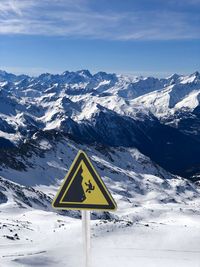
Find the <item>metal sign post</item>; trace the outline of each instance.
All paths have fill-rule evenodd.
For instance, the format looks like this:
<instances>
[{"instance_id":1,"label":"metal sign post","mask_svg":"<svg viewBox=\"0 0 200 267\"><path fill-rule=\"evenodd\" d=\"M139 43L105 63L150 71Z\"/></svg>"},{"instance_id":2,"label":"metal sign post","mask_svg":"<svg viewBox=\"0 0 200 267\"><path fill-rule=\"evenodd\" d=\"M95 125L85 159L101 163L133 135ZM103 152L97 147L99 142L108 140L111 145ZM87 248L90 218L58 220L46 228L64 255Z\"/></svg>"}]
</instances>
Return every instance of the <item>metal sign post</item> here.
<instances>
[{"instance_id":1,"label":"metal sign post","mask_svg":"<svg viewBox=\"0 0 200 267\"><path fill-rule=\"evenodd\" d=\"M82 210L82 224L83 238L83 242L84 260L84 267L90 267L90 257L91 259L90 250L90 211L84 210Z\"/></svg>"},{"instance_id":2,"label":"metal sign post","mask_svg":"<svg viewBox=\"0 0 200 267\"><path fill-rule=\"evenodd\" d=\"M84 257L84 267L91 267L90 237L90 210L98 210L105 211L112 210L112 211L116 210L117 206L112 196L101 178L97 173L94 167L91 162L87 156L83 151L79 151L70 168L68 173L65 178L52 203L52 207L56 209L67 210L82 210L82 222Z\"/></svg>"}]
</instances>

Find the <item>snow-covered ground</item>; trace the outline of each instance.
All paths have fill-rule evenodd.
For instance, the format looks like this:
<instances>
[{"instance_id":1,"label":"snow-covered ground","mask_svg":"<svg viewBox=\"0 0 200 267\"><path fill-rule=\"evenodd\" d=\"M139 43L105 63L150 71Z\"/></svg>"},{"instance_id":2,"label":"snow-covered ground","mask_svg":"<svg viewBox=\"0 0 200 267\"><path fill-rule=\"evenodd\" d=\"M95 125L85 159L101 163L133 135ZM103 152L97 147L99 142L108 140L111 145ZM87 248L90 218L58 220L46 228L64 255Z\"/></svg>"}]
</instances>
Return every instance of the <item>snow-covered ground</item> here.
<instances>
[{"instance_id":1,"label":"snow-covered ground","mask_svg":"<svg viewBox=\"0 0 200 267\"><path fill-rule=\"evenodd\" d=\"M92 213L91 228L91 267L119 267L123 266L130 267L142 267L147 265L153 267L200 267L200 227L199 223L200 217L200 204L199 189L184 179L169 174L135 149L112 148L102 154L93 147L88 148L88 152L95 166L112 193L118 205L118 210L113 213ZM64 215L52 210L50 206L51 199L55 194L58 186L48 184L48 175L52 172L50 181L54 182L53 175L65 175L76 153L80 148L86 150L85 146L79 145L75 147L73 142L67 141L67 145L64 141L53 150L43 141L42 145L49 148L42 158L37 159L35 154L30 159L38 168L33 165L25 171L13 172L13 180L18 180L21 174L26 184L25 175L30 174L28 184L33 184L34 188L18 185L1 177L1 192L9 198L0 205L0 266L7 267L45 266L60 267L65 266L70 267L83 266L82 226L79 212L70 212ZM11 177L12 169L7 169L3 176ZM64 148L67 156L60 162L61 153ZM42 176L45 182L42 186L37 183ZM40 166L44 168L44 173L40 172ZM34 184L34 179L37 175L36 183ZM51 166L50 171L45 171ZM47 205L42 207L41 203Z\"/></svg>"},{"instance_id":2,"label":"snow-covered ground","mask_svg":"<svg viewBox=\"0 0 200 267\"><path fill-rule=\"evenodd\" d=\"M91 267L119 267L123 266L130 267L142 267L147 265L153 267L200 267L200 231L199 218L200 220L199 204L196 208L196 212L191 202L191 205L180 205L174 204L166 205L151 205L152 210L151 213L147 212L145 207L138 209L138 216L143 218L139 221L135 215L133 222L127 219L121 220L92 220L91 225ZM5 207L1 208L0 219L0 258L1 266L7 267L28 266L45 266L60 267L64 266L68 267L83 266L83 256L82 235L81 220L59 215L55 213L35 210L24 210L20 211L10 210Z\"/></svg>"}]
</instances>

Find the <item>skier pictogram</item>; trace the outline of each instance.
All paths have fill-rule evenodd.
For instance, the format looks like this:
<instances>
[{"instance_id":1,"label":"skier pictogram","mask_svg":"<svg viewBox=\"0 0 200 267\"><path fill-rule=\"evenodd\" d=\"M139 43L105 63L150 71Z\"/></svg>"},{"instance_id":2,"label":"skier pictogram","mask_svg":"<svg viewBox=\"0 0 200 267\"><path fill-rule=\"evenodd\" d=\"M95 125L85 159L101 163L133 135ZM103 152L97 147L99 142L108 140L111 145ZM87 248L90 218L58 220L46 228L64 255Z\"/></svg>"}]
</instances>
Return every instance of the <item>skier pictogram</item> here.
<instances>
[{"instance_id":1,"label":"skier pictogram","mask_svg":"<svg viewBox=\"0 0 200 267\"><path fill-rule=\"evenodd\" d=\"M85 184L88 188L86 189L86 193L89 192L87 193L91 193L91 190L92 192L95 188L95 185L94 187L89 179L88 183L85 183Z\"/></svg>"}]
</instances>

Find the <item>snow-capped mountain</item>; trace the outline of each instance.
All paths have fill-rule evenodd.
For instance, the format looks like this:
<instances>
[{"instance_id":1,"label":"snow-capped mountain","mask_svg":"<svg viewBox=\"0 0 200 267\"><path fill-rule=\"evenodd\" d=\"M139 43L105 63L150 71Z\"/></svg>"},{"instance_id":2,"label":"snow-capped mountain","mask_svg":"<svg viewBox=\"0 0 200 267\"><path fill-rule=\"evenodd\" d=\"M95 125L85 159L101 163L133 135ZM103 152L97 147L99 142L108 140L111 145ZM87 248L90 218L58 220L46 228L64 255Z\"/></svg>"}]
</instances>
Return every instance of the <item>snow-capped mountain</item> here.
<instances>
[{"instance_id":1,"label":"snow-capped mountain","mask_svg":"<svg viewBox=\"0 0 200 267\"><path fill-rule=\"evenodd\" d=\"M199 134L199 112L200 74L196 72L186 76L175 74L165 79L137 77L131 77L100 72L93 75L86 69L75 72L66 71L60 75L45 73L37 77L31 77L24 75L19 76L1 71L0 76L0 147L17 147L22 146L40 132L47 132L56 131L75 140L90 144L99 143L105 145L112 146L135 147L167 170L186 177L191 177L199 172L200 166L199 155L200 151Z\"/></svg>"},{"instance_id":2,"label":"snow-capped mountain","mask_svg":"<svg viewBox=\"0 0 200 267\"><path fill-rule=\"evenodd\" d=\"M30 208L44 210L53 210L49 207L51 207L51 198L43 193L31 187L21 186L18 184L12 182L4 178L0 177L0 185L1 189L0 194L0 204L4 204L7 208L7 209L16 207L17 208L25 209L26 208Z\"/></svg>"}]
</instances>

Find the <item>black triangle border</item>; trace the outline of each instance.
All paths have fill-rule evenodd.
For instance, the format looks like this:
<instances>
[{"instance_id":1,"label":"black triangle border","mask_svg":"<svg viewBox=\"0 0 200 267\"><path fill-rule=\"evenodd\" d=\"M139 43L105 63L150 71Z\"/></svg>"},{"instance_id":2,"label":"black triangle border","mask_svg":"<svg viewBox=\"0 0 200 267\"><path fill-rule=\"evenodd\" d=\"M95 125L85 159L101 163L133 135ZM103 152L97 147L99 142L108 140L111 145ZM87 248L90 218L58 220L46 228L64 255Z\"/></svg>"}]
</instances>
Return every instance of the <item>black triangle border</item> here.
<instances>
[{"instance_id":1,"label":"black triangle border","mask_svg":"<svg viewBox=\"0 0 200 267\"><path fill-rule=\"evenodd\" d=\"M64 180L64 181L59 190L52 204L53 208L65 210L103 210L116 210L117 206L117 205L106 186L103 181L97 173L96 170L94 172L94 167L87 156L84 151L79 151L78 155L77 156L72 164L70 169ZM108 205L87 204L71 203L62 203L61 200L64 194L66 189L73 178L76 171L79 165L82 160L83 160L100 189L106 199L108 203Z\"/></svg>"}]
</instances>

